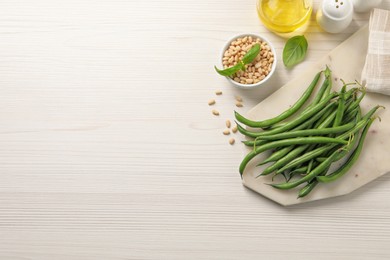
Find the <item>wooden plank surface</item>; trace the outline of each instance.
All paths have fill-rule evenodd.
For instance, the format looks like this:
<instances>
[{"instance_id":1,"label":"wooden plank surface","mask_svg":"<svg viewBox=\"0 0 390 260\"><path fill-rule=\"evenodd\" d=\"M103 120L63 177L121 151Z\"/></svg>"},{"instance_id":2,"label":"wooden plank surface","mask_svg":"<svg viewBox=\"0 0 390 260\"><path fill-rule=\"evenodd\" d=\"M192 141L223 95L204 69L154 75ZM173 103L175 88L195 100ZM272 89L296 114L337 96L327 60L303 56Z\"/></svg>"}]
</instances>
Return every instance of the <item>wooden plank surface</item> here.
<instances>
[{"instance_id":1,"label":"wooden plank surface","mask_svg":"<svg viewBox=\"0 0 390 260\"><path fill-rule=\"evenodd\" d=\"M286 208L280 206L243 187L237 169L242 155L238 134L236 146L229 146L227 137L222 135L225 119L233 117L234 95L242 95L245 105L240 111L245 112L342 42L368 21L368 14L355 15L353 23L345 32L333 35L322 32L314 22L314 14L307 34L310 50L306 61L288 72L279 61L277 73L266 87L255 91L241 91L234 89L212 69L226 39L239 32L260 32L275 44L279 60L285 40L267 31L258 20L253 0L234 1L130 0L88 0L50 1L4 0L0 5L0 260L35 259L260 259L388 259L390 255L390 209L387 199L390 195L390 176L384 176L348 196ZM216 107L222 113L219 118L212 116L207 100L216 97ZM215 97L214 92L217 88L223 90L223 96ZM384 1L382 7L390 9L390 1Z\"/></svg>"}]
</instances>

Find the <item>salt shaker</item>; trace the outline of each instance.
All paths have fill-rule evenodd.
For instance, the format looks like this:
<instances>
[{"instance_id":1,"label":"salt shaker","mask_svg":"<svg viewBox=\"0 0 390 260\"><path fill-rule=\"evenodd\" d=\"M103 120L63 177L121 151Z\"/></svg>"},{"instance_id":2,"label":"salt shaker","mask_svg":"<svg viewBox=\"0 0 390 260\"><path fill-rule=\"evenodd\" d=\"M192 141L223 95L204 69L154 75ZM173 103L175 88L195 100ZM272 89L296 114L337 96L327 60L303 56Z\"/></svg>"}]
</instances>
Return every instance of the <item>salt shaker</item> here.
<instances>
[{"instance_id":1,"label":"salt shaker","mask_svg":"<svg viewBox=\"0 0 390 260\"><path fill-rule=\"evenodd\" d=\"M359 13L367 12L371 10L381 4L382 0L352 0L353 5L356 12L361 12Z\"/></svg>"},{"instance_id":2,"label":"salt shaker","mask_svg":"<svg viewBox=\"0 0 390 260\"><path fill-rule=\"evenodd\" d=\"M338 33L342 31L347 28L350 24L352 20L353 14L353 6L351 0L324 0L321 5L320 9L317 11L316 18L317 22L322 29L330 33Z\"/></svg>"}]
</instances>

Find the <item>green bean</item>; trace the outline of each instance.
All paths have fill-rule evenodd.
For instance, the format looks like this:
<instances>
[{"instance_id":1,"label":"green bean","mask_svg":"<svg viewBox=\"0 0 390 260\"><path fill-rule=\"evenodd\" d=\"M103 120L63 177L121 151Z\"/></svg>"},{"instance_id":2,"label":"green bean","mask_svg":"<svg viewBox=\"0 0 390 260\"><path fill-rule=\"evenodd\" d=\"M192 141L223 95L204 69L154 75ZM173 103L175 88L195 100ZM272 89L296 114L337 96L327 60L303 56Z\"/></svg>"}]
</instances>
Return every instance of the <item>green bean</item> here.
<instances>
[{"instance_id":1,"label":"green bean","mask_svg":"<svg viewBox=\"0 0 390 260\"><path fill-rule=\"evenodd\" d=\"M314 160L312 158L309 162L307 172L307 174L311 172L310 171L312 170Z\"/></svg>"},{"instance_id":2,"label":"green bean","mask_svg":"<svg viewBox=\"0 0 390 260\"><path fill-rule=\"evenodd\" d=\"M290 153L291 155L289 159L283 160L283 157L279 162L278 161L276 166L272 165L274 169L272 170L274 171L283 166L292 160L297 156L303 152L307 153L313 150L318 144L311 144L307 146L303 146L305 147L303 149L302 146L298 146L295 148ZM279 174L283 172L275 172L275 173L274 177ZM295 167L299 167L302 165L298 165Z\"/></svg>"},{"instance_id":3,"label":"green bean","mask_svg":"<svg viewBox=\"0 0 390 260\"><path fill-rule=\"evenodd\" d=\"M331 108L332 108L332 105L336 105L333 103L331 104L330 104L321 111L305 122L298 126L292 129L293 130L299 130L304 129L311 126L311 124L320 118L324 113ZM256 145L257 146L263 144L264 141L260 140L256 136L257 140L243 141L243 143L247 146L252 146L252 147ZM248 131L236 122L238 131L243 135L253 137L253 132Z\"/></svg>"},{"instance_id":4,"label":"green bean","mask_svg":"<svg viewBox=\"0 0 390 260\"><path fill-rule=\"evenodd\" d=\"M372 123L375 119L370 119L368 123L364 129L360 138L358 145L353 152L346 162L339 168L337 170L330 174L325 176L317 176L316 179L321 182L328 183L336 180L342 176L352 167L359 157L361 153L367 133Z\"/></svg>"},{"instance_id":5,"label":"green bean","mask_svg":"<svg viewBox=\"0 0 390 260\"><path fill-rule=\"evenodd\" d=\"M335 110L329 115L330 116L323 121L323 122L316 126L316 128L325 128L332 124L332 123L334 120L336 116L337 110Z\"/></svg>"},{"instance_id":6,"label":"green bean","mask_svg":"<svg viewBox=\"0 0 390 260\"><path fill-rule=\"evenodd\" d=\"M356 132L352 133L351 132L352 138L352 140L349 140L349 144L347 145L345 150L341 153L340 152L339 157L336 158L336 161L340 160L342 158L356 145L358 138L357 138L353 136ZM324 159L320 159L316 161L323 161L325 160L327 156L331 155L334 151L338 149L339 148L335 147L333 148L321 155L321 156L325 156ZM355 118L360 120L361 116L359 112L356 116L357 117ZM318 159L317 157L316 159Z\"/></svg>"},{"instance_id":7,"label":"green bean","mask_svg":"<svg viewBox=\"0 0 390 260\"><path fill-rule=\"evenodd\" d=\"M288 178L287 178L286 182L289 182L295 175L299 174L304 175L306 174L307 166L303 166L305 167L296 168L298 169L289 172L288 174ZM274 177L278 175L278 174L275 173L272 178L272 182L273 181ZM304 170L306 171L303 171Z\"/></svg>"},{"instance_id":8,"label":"green bean","mask_svg":"<svg viewBox=\"0 0 390 260\"><path fill-rule=\"evenodd\" d=\"M322 162L326 160L328 158L326 157L317 157L316 160L318 162Z\"/></svg>"},{"instance_id":9,"label":"green bean","mask_svg":"<svg viewBox=\"0 0 390 260\"><path fill-rule=\"evenodd\" d=\"M335 144L331 144L326 146L321 146L296 158L281 168L276 171L276 173L280 173L293 167L295 167L310 160L322 155L324 153L335 147L339 147Z\"/></svg>"},{"instance_id":10,"label":"green bean","mask_svg":"<svg viewBox=\"0 0 390 260\"><path fill-rule=\"evenodd\" d=\"M360 103L366 94L365 90L363 90L362 93L359 98L352 103L349 107L349 109L348 107L349 111L354 109L358 107L360 104Z\"/></svg>"},{"instance_id":11,"label":"green bean","mask_svg":"<svg viewBox=\"0 0 390 260\"><path fill-rule=\"evenodd\" d=\"M310 129L294 131L286 132L278 134L264 136L260 136L256 139L263 140L277 140L296 137L312 136L325 135L330 134L341 133L349 130L355 126L355 123L350 123L344 125L330 128L314 129Z\"/></svg>"},{"instance_id":12,"label":"green bean","mask_svg":"<svg viewBox=\"0 0 390 260\"><path fill-rule=\"evenodd\" d=\"M360 106L359 106L357 110L356 116L355 117L355 121L356 123L360 121L362 117L362 112Z\"/></svg>"},{"instance_id":13,"label":"green bean","mask_svg":"<svg viewBox=\"0 0 390 260\"><path fill-rule=\"evenodd\" d=\"M326 146L322 146L310 152L303 154L303 155L296 158L283 167L278 170L277 169L277 173L280 173L286 170L308 161L319 156L337 146L336 144L330 144ZM351 129L347 132L336 138L340 139L344 139L357 132L367 124L368 120L366 119L362 119L361 121L356 124L354 128Z\"/></svg>"},{"instance_id":14,"label":"green bean","mask_svg":"<svg viewBox=\"0 0 390 260\"><path fill-rule=\"evenodd\" d=\"M258 164L258 166L263 165L270 162L276 161L283 157L291 151L294 147L293 145L285 147L284 147L281 149L277 151L276 151L270 156L265 160L262 162Z\"/></svg>"},{"instance_id":15,"label":"green bean","mask_svg":"<svg viewBox=\"0 0 390 260\"><path fill-rule=\"evenodd\" d=\"M345 96L346 88L345 84L342 88L341 93L339 97L340 97L338 101L338 108L336 114L335 121L334 119L333 127L339 126L341 124L345 108Z\"/></svg>"},{"instance_id":16,"label":"green bean","mask_svg":"<svg viewBox=\"0 0 390 260\"><path fill-rule=\"evenodd\" d=\"M313 123L314 123L318 120L325 114L333 109L336 105L337 104L333 102L329 104L326 107L311 118L295 127L290 130L293 131L308 129L312 127Z\"/></svg>"},{"instance_id":17,"label":"green bean","mask_svg":"<svg viewBox=\"0 0 390 260\"><path fill-rule=\"evenodd\" d=\"M307 172L308 166L301 166L303 167L299 167L294 169L290 172L290 174L295 173L302 173L306 174Z\"/></svg>"},{"instance_id":18,"label":"green bean","mask_svg":"<svg viewBox=\"0 0 390 260\"><path fill-rule=\"evenodd\" d=\"M356 88L353 88L345 92L345 100L347 100L354 97L355 96L354 94L360 89Z\"/></svg>"},{"instance_id":19,"label":"green bean","mask_svg":"<svg viewBox=\"0 0 390 260\"><path fill-rule=\"evenodd\" d=\"M328 95L329 95L332 89L332 79L331 81L332 73L331 71L327 66L324 72L325 77L330 79L329 82L327 89L325 90L322 97L321 96L321 101Z\"/></svg>"},{"instance_id":20,"label":"green bean","mask_svg":"<svg viewBox=\"0 0 390 260\"><path fill-rule=\"evenodd\" d=\"M367 120L371 118L376 111L380 108L385 108L382 106L378 105L373 108L362 117L361 121L363 120Z\"/></svg>"},{"instance_id":21,"label":"green bean","mask_svg":"<svg viewBox=\"0 0 390 260\"><path fill-rule=\"evenodd\" d=\"M266 140L259 140L258 138L255 140L242 141L243 144L247 146L253 147L256 146L260 146L270 141ZM244 129L239 129L242 128L241 126L237 124L237 128L241 134L242 132L240 131L247 131Z\"/></svg>"},{"instance_id":22,"label":"green bean","mask_svg":"<svg viewBox=\"0 0 390 260\"><path fill-rule=\"evenodd\" d=\"M324 96L325 92L327 91L329 86L330 76L326 76L324 81L322 85L314 99L310 105L312 105L311 106L319 103Z\"/></svg>"},{"instance_id":23,"label":"green bean","mask_svg":"<svg viewBox=\"0 0 390 260\"><path fill-rule=\"evenodd\" d=\"M346 103L348 100L350 103L350 104L355 101L356 101L356 93L360 90L357 88L353 88L349 89L349 90L345 92L345 99Z\"/></svg>"},{"instance_id":24,"label":"green bean","mask_svg":"<svg viewBox=\"0 0 390 260\"><path fill-rule=\"evenodd\" d=\"M334 119L335 119L337 113L337 109L335 110L333 110L332 113L329 114L328 117L324 118L321 122L316 123L315 128L325 128L332 124ZM353 101L348 97L347 96L346 103L346 107L348 107ZM346 92L348 93L350 91ZM345 95L349 96L347 94Z\"/></svg>"},{"instance_id":25,"label":"green bean","mask_svg":"<svg viewBox=\"0 0 390 260\"><path fill-rule=\"evenodd\" d=\"M313 128L317 129L319 126L320 125L326 120L333 114L334 114L333 118L334 116L335 118L335 111L337 111L333 108L337 107L336 104L338 103L333 103L332 102L333 106L330 110L329 108L328 111L321 116L322 117L318 119L315 123L313 127ZM296 130L295 128L292 130ZM324 126L323 128L325 128Z\"/></svg>"},{"instance_id":26,"label":"green bean","mask_svg":"<svg viewBox=\"0 0 390 260\"><path fill-rule=\"evenodd\" d=\"M335 152L323 162L314 169L308 174L297 180L293 182L289 182L277 184L270 184L272 187L280 189L291 189L296 187L304 183L313 179L322 172L329 167L334 160L334 159L341 151L341 149Z\"/></svg>"},{"instance_id":27,"label":"green bean","mask_svg":"<svg viewBox=\"0 0 390 260\"><path fill-rule=\"evenodd\" d=\"M344 120L343 118L343 122L349 122L353 120L356 122L360 121L361 117L362 117L361 113L361 109L359 105L358 107L351 111L346 116Z\"/></svg>"},{"instance_id":28,"label":"green bean","mask_svg":"<svg viewBox=\"0 0 390 260\"><path fill-rule=\"evenodd\" d=\"M260 132L254 132L247 130L242 127L238 127L238 130L243 134L247 136L255 138L259 136L269 135L274 134L281 133L285 131L289 130L307 120L312 117L313 117L326 107L327 105L329 106L328 102L334 97L338 94L336 93L332 93L323 101L322 101L318 104L307 110L306 113L303 113L298 117L294 120L279 128L273 130Z\"/></svg>"},{"instance_id":29,"label":"green bean","mask_svg":"<svg viewBox=\"0 0 390 260\"><path fill-rule=\"evenodd\" d=\"M328 118L327 118L322 122L318 125L316 125L316 128L325 128L331 125L333 122L335 118L337 113L337 109L335 110L330 114Z\"/></svg>"},{"instance_id":30,"label":"green bean","mask_svg":"<svg viewBox=\"0 0 390 260\"><path fill-rule=\"evenodd\" d=\"M308 137L302 138L298 137L296 138L295 138L280 140L267 143L254 149L246 155L240 165L239 170L240 174L242 175L246 166L249 162L251 160L257 155L267 150L282 146L299 145L307 144L320 143L330 143L347 144L347 142L346 141L339 138L319 137Z\"/></svg>"},{"instance_id":31,"label":"green bean","mask_svg":"<svg viewBox=\"0 0 390 260\"><path fill-rule=\"evenodd\" d=\"M344 123L349 122L350 122L354 119L355 119L359 109L359 107L356 108L348 113L344 115L343 121Z\"/></svg>"},{"instance_id":32,"label":"green bean","mask_svg":"<svg viewBox=\"0 0 390 260\"><path fill-rule=\"evenodd\" d=\"M301 189L298 194L298 198L302 198L306 196L317 186L318 182L319 181L314 181L309 183Z\"/></svg>"},{"instance_id":33,"label":"green bean","mask_svg":"<svg viewBox=\"0 0 390 260\"><path fill-rule=\"evenodd\" d=\"M317 186L319 182L318 183L317 179L313 179L313 180L308 182L308 184L301 189L298 194L298 198L301 198L306 196ZM324 175L326 174L330 167L329 165L323 172L318 175L319 176Z\"/></svg>"},{"instance_id":34,"label":"green bean","mask_svg":"<svg viewBox=\"0 0 390 260\"><path fill-rule=\"evenodd\" d=\"M278 123L269 127L265 127L261 129L265 130L272 130L280 127L286 124L287 123Z\"/></svg>"},{"instance_id":35,"label":"green bean","mask_svg":"<svg viewBox=\"0 0 390 260\"><path fill-rule=\"evenodd\" d=\"M312 82L307 89L303 94L296 102L294 105L293 105L288 109L279 115L273 118L261 121L253 121L246 118L241 115L237 112L235 110L235 116L237 120L238 121L245 125L250 126L248 127L259 128L268 127L277 123L289 117L299 110L305 103L311 95L320 78L322 71L318 73L317 73Z\"/></svg>"},{"instance_id":36,"label":"green bean","mask_svg":"<svg viewBox=\"0 0 390 260\"><path fill-rule=\"evenodd\" d=\"M279 161L265 169L261 175L266 175L276 170L281 167L285 166L286 163L290 162L293 158L297 156L307 149L306 153L308 153L315 148L316 145L311 145L309 150L307 146L302 148L300 147L295 148L292 152L289 153L290 157L280 159ZM354 127L355 126L354 122L346 125L342 126L342 130L338 127L333 128L315 129L297 131L295 132L302 133L300 132L308 133L303 136L315 135L330 134L334 129L335 133L344 132ZM260 139L274 140L281 139L280 137L284 138L291 137L297 137L302 135L295 135L294 132L288 132L286 133L278 134L271 136L257 137ZM284 172L281 170L276 172L277 174ZM321 150L318 154L322 154ZM312 169L310 167L309 171Z\"/></svg>"},{"instance_id":37,"label":"green bean","mask_svg":"<svg viewBox=\"0 0 390 260\"><path fill-rule=\"evenodd\" d=\"M295 149L287 154L287 155L277 161L272 165L268 167L259 175L257 177L270 174L279 168L295 158L304 151L306 150L309 145L303 145L299 146Z\"/></svg>"}]
</instances>

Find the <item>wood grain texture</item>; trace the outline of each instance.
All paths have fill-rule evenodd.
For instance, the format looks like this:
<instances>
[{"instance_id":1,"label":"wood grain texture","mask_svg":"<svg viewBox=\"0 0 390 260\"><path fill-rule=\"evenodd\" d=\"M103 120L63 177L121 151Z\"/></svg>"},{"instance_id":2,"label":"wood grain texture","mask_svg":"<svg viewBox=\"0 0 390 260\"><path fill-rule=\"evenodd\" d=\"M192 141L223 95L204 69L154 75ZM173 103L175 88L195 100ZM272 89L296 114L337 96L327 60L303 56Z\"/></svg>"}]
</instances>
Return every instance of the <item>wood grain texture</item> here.
<instances>
[{"instance_id":1,"label":"wood grain texture","mask_svg":"<svg viewBox=\"0 0 390 260\"><path fill-rule=\"evenodd\" d=\"M264 89L243 92L233 88L212 70L225 40L235 33L254 32L263 34L275 44L279 61L285 40L267 31L258 21L253 0L233 1L131 0L85 0L51 1L3 0L0 6L0 260L38 259L87 259L314 259L388 259L390 255L390 208L387 199L390 195L390 176L385 176L347 196L288 208L283 208L243 187L237 169L242 156L239 142L230 147L227 137L222 135L225 119L232 118L235 94L244 97L244 107L238 111L245 112L335 47L366 23L369 14L355 15L353 23L344 33L333 35L322 32L312 19L307 35L310 45L309 54L305 62L288 71L279 63L275 76ZM215 96L221 116L216 119L206 101ZM224 95L216 97L213 92L219 88ZM382 7L390 9L390 2L385 0Z\"/></svg>"}]
</instances>

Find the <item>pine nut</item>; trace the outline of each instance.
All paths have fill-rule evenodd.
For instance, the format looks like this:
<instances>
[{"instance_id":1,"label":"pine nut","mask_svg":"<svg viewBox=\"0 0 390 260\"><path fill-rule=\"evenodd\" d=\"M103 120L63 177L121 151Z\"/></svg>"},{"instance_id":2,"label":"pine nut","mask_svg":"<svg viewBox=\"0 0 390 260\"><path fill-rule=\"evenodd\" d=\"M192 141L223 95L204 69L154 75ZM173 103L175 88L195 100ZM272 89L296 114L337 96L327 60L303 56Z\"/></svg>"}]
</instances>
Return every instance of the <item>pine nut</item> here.
<instances>
[{"instance_id":1,"label":"pine nut","mask_svg":"<svg viewBox=\"0 0 390 260\"><path fill-rule=\"evenodd\" d=\"M235 96L236 101L241 102L244 100L239 96Z\"/></svg>"},{"instance_id":2,"label":"pine nut","mask_svg":"<svg viewBox=\"0 0 390 260\"><path fill-rule=\"evenodd\" d=\"M229 140L229 144L232 145L235 143L235 139L234 138L230 138Z\"/></svg>"},{"instance_id":3,"label":"pine nut","mask_svg":"<svg viewBox=\"0 0 390 260\"><path fill-rule=\"evenodd\" d=\"M226 127L229 128L231 127L231 123L230 120L226 120Z\"/></svg>"},{"instance_id":4,"label":"pine nut","mask_svg":"<svg viewBox=\"0 0 390 260\"><path fill-rule=\"evenodd\" d=\"M208 105L210 106L215 104L216 103L214 99L210 99L212 100L209 100Z\"/></svg>"},{"instance_id":5,"label":"pine nut","mask_svg":"<svg viewBox=\"0 0 390 260\"><path fill-rule=\"evenodd\" d=\"M212 110L212 112L215 116L219 116L221 114L216 110Z\"/></svg>"},{"instance_id":6,"label":"pine nut","mask_svg":"<svg viewBox=\"0 0 390 260\"><path fill-rule=\"evenodd\" d=\"M243 107L243 104L241 102L237 101L236 104L237 107ZM253 83L253 80L252 81Z\"/></svg>"},{"instance_id":7,"label":"pine nut","mask_svg":"<svg viewBox=\"0 0 390 260\"><path fill-rule=\"evenodd\" d=\"M236 133L238 129L237 130L237 126L235 126L232 128L232 132L235 133Z\"/></svg>"},{"instance_id":8,"label":"pine nut","mask_svg":"<svg viewBox=\"0 0 390 260\"><path fill-rule=\"evenodd\" d=\"M222 91L219 90L214 93L217 95L222 95Z\"/></svg>"},{"instance_id":9,"label":"pine nut","mask_svg":"<svg viewBox=\"0 0 390 260\"><path fill-rule=\"evenodd\" d=\"M223 132L224 135L230 135L230 130L229 129L225 129Z\"/></svg>"}]
</instances>

